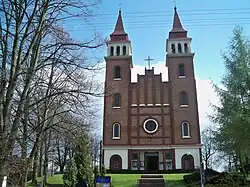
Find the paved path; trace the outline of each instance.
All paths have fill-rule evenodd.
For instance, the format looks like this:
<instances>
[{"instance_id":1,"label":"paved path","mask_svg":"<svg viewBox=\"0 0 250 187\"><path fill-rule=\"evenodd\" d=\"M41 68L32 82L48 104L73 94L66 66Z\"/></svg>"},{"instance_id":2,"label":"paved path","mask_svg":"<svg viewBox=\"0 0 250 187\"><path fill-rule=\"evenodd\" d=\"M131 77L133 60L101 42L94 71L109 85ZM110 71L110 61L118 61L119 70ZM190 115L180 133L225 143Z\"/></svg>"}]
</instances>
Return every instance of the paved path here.
<instances>
[{"instance_id":1,"label":"paved path","mask_svg":"<svg viewBox=\"0 0 250 187\"><path fill-rule=\"evenodd\" d=\"M61 184L49 184L48 187L63 187L63 185Z\"/></svg>"}]
</instances>

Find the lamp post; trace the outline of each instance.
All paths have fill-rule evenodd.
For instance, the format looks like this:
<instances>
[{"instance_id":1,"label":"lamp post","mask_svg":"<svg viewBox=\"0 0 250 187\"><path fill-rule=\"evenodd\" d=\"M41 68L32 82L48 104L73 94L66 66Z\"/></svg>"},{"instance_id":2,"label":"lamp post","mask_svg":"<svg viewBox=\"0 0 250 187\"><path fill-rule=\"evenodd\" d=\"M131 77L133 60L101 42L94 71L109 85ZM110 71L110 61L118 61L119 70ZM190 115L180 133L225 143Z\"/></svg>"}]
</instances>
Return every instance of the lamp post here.
<instances>
[{"instance_id":1,"label":"lamp post","mask_svg":"<svg viewBox=\"0 0 250 187\"><path fill-rule=\"evenodd\" d=\"M203 165L201 153L200 151L200 186L203 187L204 187L204 183L203 172ZM189 152L187 152L186 155L191 155L191 153Z\"/></svg>"},{"instance_id":2,"label":"lamp post","mask_svg":"<svg viewBox=\"0 0 250 187\"><path fill-rule=\"evenodd\" d=\"M204 169L203 165L202 156L201 149L199 149L200 151L200 180L201 178L200 185L202 187L204 187L204 178L203 167Z\"/></svg>"},{"instance_id":3,"label":"lamp post","mask_svg":"<svg viewBox=\"0 0 250 187\"><path fill-rule=\"evenodd\" d=\"M100 154L99 167L99 171L101 175L102 173L102 140L100 140Z\"/></svg>"}]
</instances>

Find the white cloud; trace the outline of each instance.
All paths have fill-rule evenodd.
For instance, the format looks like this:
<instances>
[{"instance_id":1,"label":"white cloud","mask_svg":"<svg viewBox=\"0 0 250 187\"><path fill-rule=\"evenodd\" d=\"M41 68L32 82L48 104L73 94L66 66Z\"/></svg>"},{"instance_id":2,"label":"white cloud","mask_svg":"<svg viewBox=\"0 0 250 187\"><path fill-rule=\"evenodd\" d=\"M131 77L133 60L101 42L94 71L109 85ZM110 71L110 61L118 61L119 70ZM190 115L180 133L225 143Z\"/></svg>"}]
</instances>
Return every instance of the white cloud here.
<instances>
[{"instance_id":1,"label":"white cloud","mask_svg":"<svg viewBox=\"0 0 250 187\"><path fill-rule=\"evenodd\" d=\"M209 125L210 123L208 116L210 114L212 114L213 110L211 106L211 103L217 105L218 105L219 101L219 100L212 86L212 82L209 80L203 80L198 78L200 77L196 77L197 96L198 102L199 116L201 131L205 128L205 126ZM168 78L168 69L165 65L165 61L161 61L159 62L151 65L155 68L154 69L155 74L159 74L162 73L162 80L167 82ZM133 69L132 67L131 76L131 81L133 82L137 82L137 74L144 75L145 73L145 67L140 65L135 65L135 63ZM100 81L104 82L105 78L105 70L104 68L97 77ZM103 105L103 100L102 98L101 105ZM103 111L101 115L103 118ZM101 119L101 123L102 125L102 121Z\"/></svg>"}]
</instances>

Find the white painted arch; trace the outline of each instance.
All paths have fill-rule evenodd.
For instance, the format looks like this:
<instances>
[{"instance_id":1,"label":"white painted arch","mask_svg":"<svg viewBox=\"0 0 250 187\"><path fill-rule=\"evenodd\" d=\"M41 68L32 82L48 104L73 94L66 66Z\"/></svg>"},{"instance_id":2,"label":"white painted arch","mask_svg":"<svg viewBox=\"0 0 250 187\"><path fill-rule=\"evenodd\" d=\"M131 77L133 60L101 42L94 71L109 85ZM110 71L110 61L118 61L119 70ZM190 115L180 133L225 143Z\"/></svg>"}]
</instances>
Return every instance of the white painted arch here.
<instances>
[{"instance_id":1,"label":"white painted arch","mask_svg":"<svg viewBox=\"0 0 250 187\"><path fill-rule=\"evenodd\" d=\"M116 149L108 150L104 149L104 164L105 168L110 169L110 158L114 155L119 155L122 159L122 169L128 169L128 150Z\"/></svg>"}]
</instances>

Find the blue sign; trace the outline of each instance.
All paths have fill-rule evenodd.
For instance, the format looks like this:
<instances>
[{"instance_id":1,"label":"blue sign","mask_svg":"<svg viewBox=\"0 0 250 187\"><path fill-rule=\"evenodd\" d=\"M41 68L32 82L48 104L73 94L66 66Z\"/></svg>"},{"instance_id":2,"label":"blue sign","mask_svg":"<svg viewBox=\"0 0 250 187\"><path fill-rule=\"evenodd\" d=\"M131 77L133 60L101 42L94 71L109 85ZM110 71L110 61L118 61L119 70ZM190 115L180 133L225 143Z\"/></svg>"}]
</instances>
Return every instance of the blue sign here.
<instances>
[{"instance_id":1,"label":"blue sign","mask_svg":"<svg viewBox=\"0 0 250 187\"><path fill-rule=\"evenodd\" d=\"M111 176L97 176L96 179L96 183L105 184L110 184L111 182Z\"/></svg>"}]
</instances>

